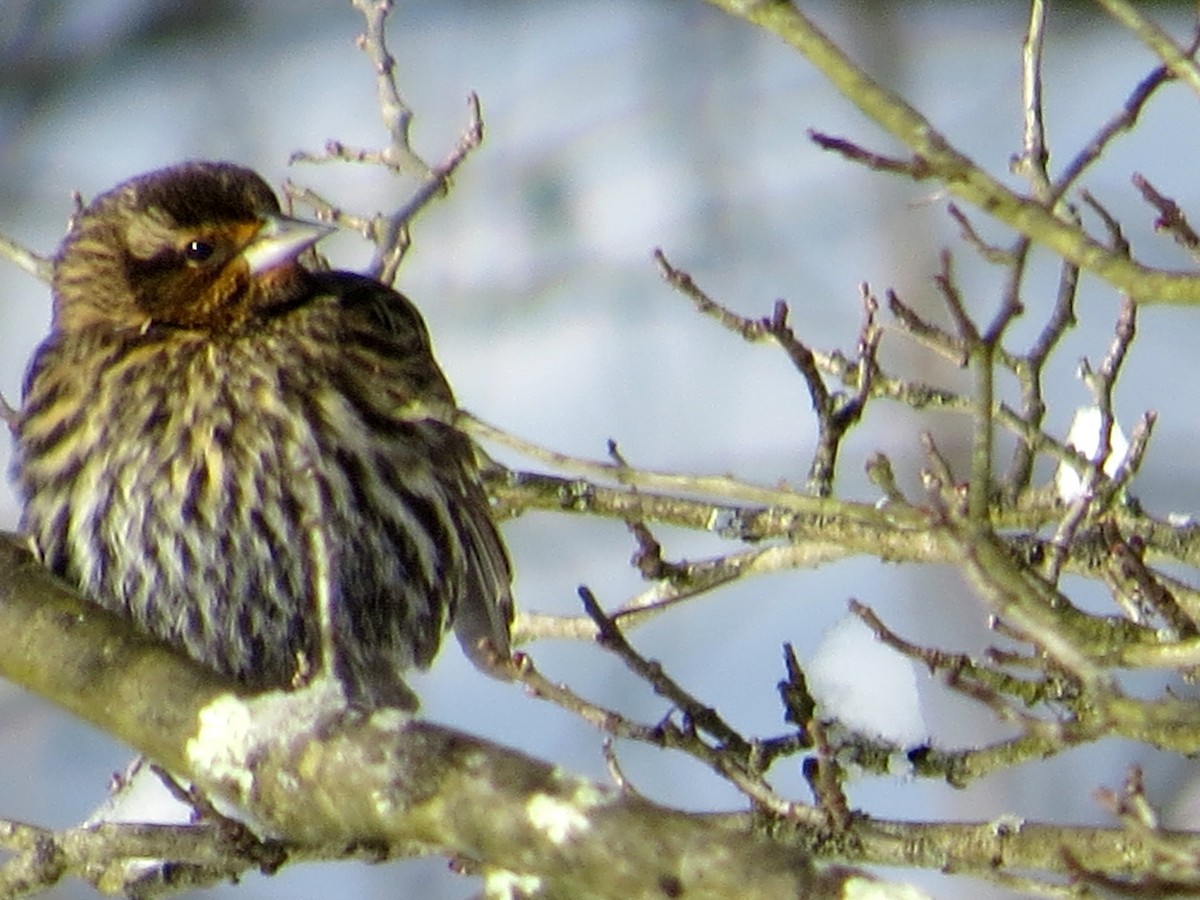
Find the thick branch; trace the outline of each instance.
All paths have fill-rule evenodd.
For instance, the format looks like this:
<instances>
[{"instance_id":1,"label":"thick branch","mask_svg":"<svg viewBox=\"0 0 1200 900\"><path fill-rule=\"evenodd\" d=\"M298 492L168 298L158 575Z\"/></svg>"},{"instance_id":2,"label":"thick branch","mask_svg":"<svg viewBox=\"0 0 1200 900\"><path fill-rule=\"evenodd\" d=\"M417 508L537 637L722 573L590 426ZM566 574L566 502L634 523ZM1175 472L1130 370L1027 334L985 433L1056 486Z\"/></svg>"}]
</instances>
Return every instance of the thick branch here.
<instances>
[{"instance_id":1,"label":"thick branch","mask_svg":"<svg viewBox=\"0 0 1200 900\"><path fill-rule=\"evenodd\" d=\"M673 811L566 774L532 758L455 731L386 711L367 717L328 702L328 692L313 689L252 699L241 697L222 680L133 632L126 622L84 602L43 569L11 539L0 540L0 675L46 697L240 808L305 855L333 856L351 847L374 846L391 856L434 851L455 855L493 878L519 878L527 897L725 897L836 896L842 873L814 874L806 854L775 843L743 825Z\"/></svg>"},{"instance_id":2,"label":"thick branch","mask_svg":"<svg viewBox=\"0 0 1200 900\"><path fill-rule=\"evenodd\" d=\"M319 689L246 700L216 677L131 631L127 623L84 602L42 568L11 538L0 539L0 675L52 700L248 812L282 841L289 857L336 858L368 845L391 857L434 852L450 854L488 878L520 880L528 896L717 897L838 896L846 871L813 872L809 853L830 860L933 866L953 857L958 871L990 871L998 865L1063 872L1069 858L1112 871L1138 871L1167 840L1184 852L1200 852L1200 839L1156 831L1153 840L1121 830L1047 826L1003 829L985 823L931 824L854 819L840 835L790 824L761 833L753 815L690 816L563 773L550 765L458 732L385 711L366 718L330 703ZM1160 703L1161 710L1117 710L1129 722L1145 714L1147 731L1179 729L1186 717ZM1163 734L1134 734L1153 741Z\"/></svg>"}]
</instances>

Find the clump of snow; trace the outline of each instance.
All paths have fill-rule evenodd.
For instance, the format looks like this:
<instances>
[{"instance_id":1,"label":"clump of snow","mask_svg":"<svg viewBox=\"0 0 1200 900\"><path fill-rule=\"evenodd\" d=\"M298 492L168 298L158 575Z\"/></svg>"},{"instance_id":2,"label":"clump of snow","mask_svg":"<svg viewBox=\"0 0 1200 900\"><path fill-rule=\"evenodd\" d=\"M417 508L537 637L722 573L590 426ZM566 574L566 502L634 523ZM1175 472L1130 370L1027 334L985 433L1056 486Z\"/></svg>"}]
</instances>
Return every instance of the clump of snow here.
<instances>
[{"instance_id":1,"label":"clump of snow","mask_svg":"<svg viewBox=\"0 0 1200 900\"><path fill-rule=\"evenodd\" d=\"M484 896L492 900L513 900L520 897L532 896L540 892L542 888L542 882L540 878L534 875L520 874L505 870L498 870L492 869L485 874L484 889Z\"/></svg>"},{"instance_id":2,"label":"clump of snow","mask_svg":"<svg viewBox=\"0 0 1200 900\"><path fill-rule=\"evenodd\" d=\"M912 885L886 882L863 877L850 879L843 885L841 897L845 900L930 900L929 895Z\"/></svg>"},{"instance_id":3,"label":"clump of snow","mask_svg":"<svg viewBox=\"0 0 1200 900\"><path fill-rule=\"evenodd\" d=\"M588 832L591 827L590 821L576 806L555 797L542 793L535 793L528 802L526 810L528 819L533 826L544 833L553 844L561 845Z\"/></svg>"},{"instance_id":4,"label":"clump of snow","mask_svg":"<svg viewBox=\"0 0 1200 900\"><path fill-rule=\"evenodd\" d=\"M823 719L834 718L849 728L906 746L912 746L927 742L929 733L921 713L916 674L912 662L879 642L867 626L856 616L848 614L836 622L823 636L805 670L809 688L818 705L818 715Z\"/></svg>"},{"instance_id":5,"label":"clump of snow","mask_svg":"<svg viewBox=\"0 0 1200 900\"><path fill-rule=\"evenodd\" d=\"M1102 418L1101 410L1094 405L1077 409L1065 442L1069 445L1090 459L1095 460L1100 450ZM1059 463L1055 480L1058 494L1064 502L1070 503L1082 496L1084 489L1083 481L1075 468L1065 463ZM1110 451L1103 464L1103 472L1112 477L1126 458L1129 450L1129 442L1119 426L1114 420L1111 428Z\"/></svg>"},{"instance_id":6,"label":"clump of snow","mask_svg":"<svg viewBox=\"0 0 1200 900\"><path fill-rule=\"evenodd\" d=\"M106 799L82 824L93 825L112 823L150 822L165 824L185 824L192 820L194 810L169 791L158 774L142 757L138 757L120 777L118 783Z\"/></svg>"}]
</instances>

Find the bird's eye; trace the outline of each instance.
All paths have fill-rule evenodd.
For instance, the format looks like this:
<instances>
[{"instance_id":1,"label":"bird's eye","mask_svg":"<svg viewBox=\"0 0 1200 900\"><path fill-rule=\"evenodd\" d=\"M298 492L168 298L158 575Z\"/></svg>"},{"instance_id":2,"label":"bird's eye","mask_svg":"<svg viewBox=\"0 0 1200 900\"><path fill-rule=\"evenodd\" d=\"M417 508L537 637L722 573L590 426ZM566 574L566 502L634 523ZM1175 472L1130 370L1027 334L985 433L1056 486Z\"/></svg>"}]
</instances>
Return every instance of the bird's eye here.
<instances>
[{"instance_id":1,"label":"bird's eye","mask_svg":"<svg viewBox=\"0 0 1200 900\"><path fill-rule=\"evenodd\" d=\"M215 251L215 247L212 243L198 239L193 239L186 244L184 248L183 254L186 259L191 262L203 262L209 259Z\"/></svg>"}]
</instances>

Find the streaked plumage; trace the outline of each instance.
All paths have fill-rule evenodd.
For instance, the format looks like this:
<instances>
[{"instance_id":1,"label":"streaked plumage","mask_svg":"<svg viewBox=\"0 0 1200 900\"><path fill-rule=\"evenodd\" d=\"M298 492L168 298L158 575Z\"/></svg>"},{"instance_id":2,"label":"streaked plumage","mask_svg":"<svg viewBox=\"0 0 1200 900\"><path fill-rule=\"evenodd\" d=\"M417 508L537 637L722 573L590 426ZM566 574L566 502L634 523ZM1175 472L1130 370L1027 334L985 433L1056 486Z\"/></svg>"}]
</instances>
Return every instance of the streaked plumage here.
<instances>
[{"instance_id":1,"label":"streaked plumage","mask_svg":"<svg viewBox=\"0 0 1200 900\"><path fill-rule=\"evenodd\" d=\"M403 296L375 281L345 272L310 273L294 261L324 230L282 217L271 189L251 171L227 164L191 163L135 178L96 199L79 216L55 260L53 329L31 362L16 431L16 474L26 502L23 523L47 565L98 603L122 613L203 663L257 688L297 685L323 666L322 622L332 638L333 669L360 706L413 705L402 671L429 664L450 621L477 662L485 638L499 654L508 654L509 567L465 436L421 412L454 404L452 393L433 358L422 317Z\"/></svg>"}]
</instances>

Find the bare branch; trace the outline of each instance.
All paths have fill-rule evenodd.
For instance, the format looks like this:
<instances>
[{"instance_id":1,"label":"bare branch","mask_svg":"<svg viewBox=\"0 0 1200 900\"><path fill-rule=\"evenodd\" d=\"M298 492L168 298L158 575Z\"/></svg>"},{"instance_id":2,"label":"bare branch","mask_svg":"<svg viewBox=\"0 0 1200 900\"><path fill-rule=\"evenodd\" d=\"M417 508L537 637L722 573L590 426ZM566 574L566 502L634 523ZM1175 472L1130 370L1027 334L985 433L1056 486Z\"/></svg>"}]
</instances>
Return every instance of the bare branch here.
<instances>
[{"instance_id":1,"label":"bare branch","mask_svg":"<svg viewBox=\"0 0 1200 900\"><path fill-rule=\"evenodd\" d=\"M1133 183L1146 200L1159 211L1159 216L1154 225L1156 230L1168 232L1180 246L1189 252L1194 260L1200 260L1200 236L1193 230L1186 216L1174 201L1162 194L1141 174L1135 173L1132 178Z\"/></svg>"},{"instance_id":2,"label":"bare branch","mask_svg":"<svg viewBox=\"0 0 1200 900\"><path fill-rule=\"evenodd\" d=\"M40 256L4 235L0 234L0 255L8 259L20 268L39 280L45 282L49 282L52 275L52 260L46 257Z\"/></svg>"},{"instance_id":3,"label":"bare branch","mask_svg":"<svg viewBox=\"0 0 1200 900\"><path fill-rule=\"evenodd\" d=\"M957 150L933 124L852 61L793 4L747 4L739 0L708 0L731 14L770 30L814 64L837 89L858 108L907 147L921 162L920 171L929 178L937 178L949 191L1085 270L1092 272L1140 302L1191 305L1200 304L1200 276L1187 272L1166 272L1146 266L1112 252L1040 202L1012 191ZM1169 55L1168 64L1178 76L1192 78L1195 67L1179 50L1163 46L1163 53ZM1130 4L1116 0L1100 0L1108 8L1130 10Z\"/></svg>"}]
</instances>

